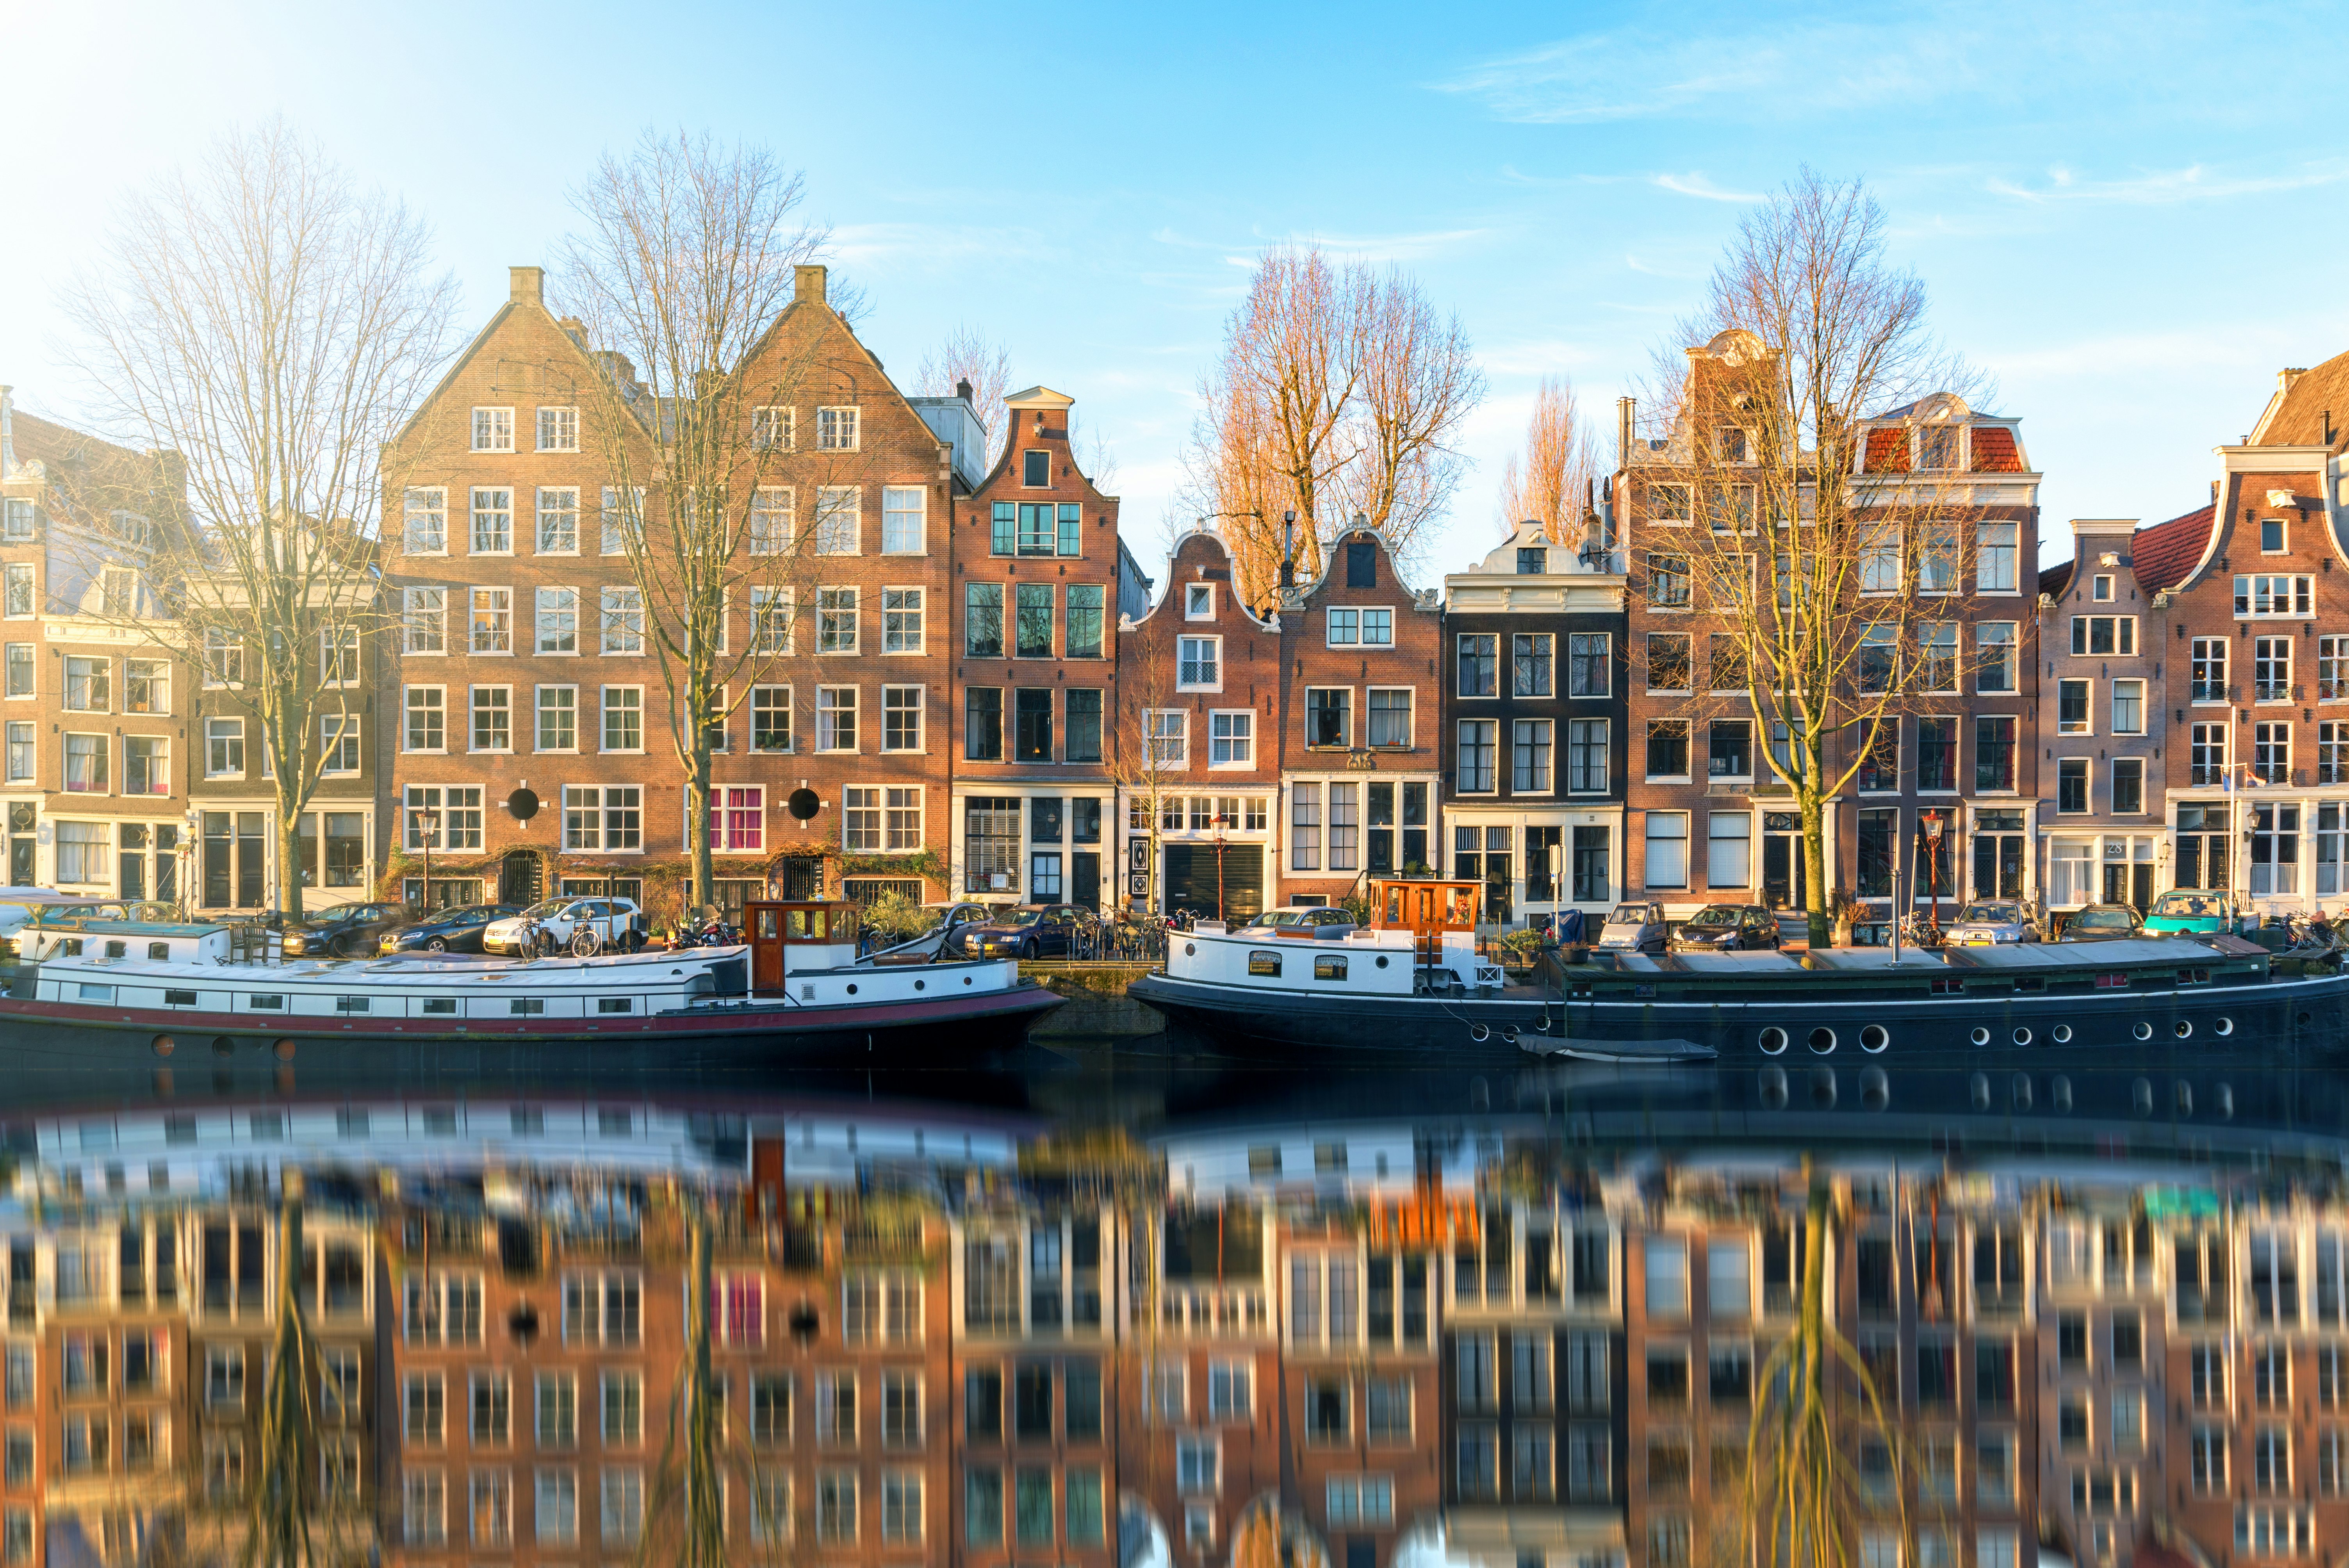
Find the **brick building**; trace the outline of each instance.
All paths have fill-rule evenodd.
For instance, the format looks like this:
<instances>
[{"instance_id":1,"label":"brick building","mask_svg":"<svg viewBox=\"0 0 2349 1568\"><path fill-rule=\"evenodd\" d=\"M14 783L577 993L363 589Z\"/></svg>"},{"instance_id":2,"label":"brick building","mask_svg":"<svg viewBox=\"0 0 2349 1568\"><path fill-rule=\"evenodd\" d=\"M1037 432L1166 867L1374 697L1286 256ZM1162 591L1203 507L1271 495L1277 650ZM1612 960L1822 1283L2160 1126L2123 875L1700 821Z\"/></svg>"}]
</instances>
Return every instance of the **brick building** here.
<instances>
[{"instance_id":1,"label":"brick building","mask_svg":"<svg viewBox=\"0 0 2349 1568\"><path fill-rule=\"evenodd\" d=\"M2170 684L2166 772L2170 886L2230 889L2269 909L2306 909L2342 892L2349 851L2349 622L2333 583L2348 556L2339 531L2343 437L2332 410L2349 412L2349 354L2309 370L2289 370L2245 440L2218 449L2221 469L2210 507L2161 526L2190 536L2176 542L2183 567L2169 588L2168 658L2180 666Z\"/></svg>"},{"instance_id":2,"label":"brick building","mask_svg":"<svg viewBox=\"0 0 2349 1568\"><path fill-rule=\"evenodd\" d=\"M1443 614L1439 590L1414 590L1402 581L1386 539L1373 531L1353 528L1330 542L1318 582L1283 584L1279 601L1283 677L1288 688L1279 736L1281 777L1288 804L1280 820L1281 903L1335 903L1371 878L1439 865L1443 851L1435 837L1447 768L1438 730L1442 721Z\"/></svg>"},{"instance_id":3,"label":"brick building","mask_svg":"<svg viewBox=\"0 0 2349 1568\"><path fill-rule=\"evenodd\" d=\"M1119 537L1117 498L1103 496L1080 470L1069 444L1071 397L1038 386L1006 400L1010 430L997 465L957 507L950 547L957 586L952 596L952 764L951 883L959 893L1028 903L1072 903L1098 908L1115 896L1114 867L1104 864L1115 843L1114 690L1122 619L1142 613L1149 586Z\"/></svg>"},{"instance_id":4,"label":"brick building","mask_svg":"<svg viewBox=\"0 0 2349 1568\"><path fill-rule=\"evenodd\" d=\"M1445 578L1448 674L1441 685L1444 733L1454 740L1454 759L1443 811L1454 875L1482 877L1485 917L1501 924L1547 923L1570 907L1601 921L1623 884L1624 740L1628 727L1625 577L1604 551L1576 551L1528 521L1474 568Z\"/></svg>"},{"instance_id":5,"label":"brick building","mask_svg":"<svg viewBox=\"0 0 2349 1568\"><path fill-rule=\"evenodd\" d=\"M2041 887L2045 908L2053 913L2094 902L2125 903L2147 911L2165 870L2163 717L2169 705L2167 573L2176 563L2167 544L2177 525L2140 531L2132 520L2074 520L2072 558L2041 572L2039 605L2044 698L2039 709Z\"/></svg>"},{"instance_id":6,"label":"brick building","mask_svg":"<svg viewBox=\"0 0 2349 1568\"><path fill-rule=\"evenodd\" d=\"M1165 592L1136 619L1121 624L1115 696L1123 828L1120 837L1124 900L1164 913L1184 909L1216 918L1246 919L1277 902L1276 816L1280 796L1280 745L1288 685L1282 678L1282 636L1278 620L1260 620L1236 591L1231 553L1220 533L1197 529L1178 540L1168 562Z\"/></svg>"},{"instance_id":7,"label":"brick building","mask_svg":"<svg viewBox=\"0 0 2349 1568\"><path fill-rule=\"evenodd\" d=\"M436 811L432 903L600 889L636 898L684 864L685 801L646 598L626 561L630 505L607 480L591 378L635 373L544 306L539 268L517 267L509 297L404 428L389 468L401 480L386 505L398 523L389 565L404 614L400 771L404 891L420 894L421 810ZM712 843L721 901L734 907L752 893L838 892L845 871L926 891L937 887L946 776L947 645L941 611L953 498L968 484L978 427L955 399L907 401L825 298L824 268L801 267L795 296L747 358L744 374L795 399L754 410L755 486L737 603L728 606L730 714L713 765ZM812 822L786 815L785 798L806 787L822 801ZM669 500L656 488L634 502L656 527ZM650 432L628 428L636 468L651 469ZM521 820L503 803L525 789L545 808Z\"/></svg>"},{"instance_id":8,"label":"brick building","mask_svg":"<svg viewBox=\"0 0 2349 1568\"><path fill-rule=\"evenodd\" d=\"M146 574L155 543L186 524L177 466L16 410L7 388L0 387L0 573L5 577L0 624L5 626L5 778L0 778L9 882L119 898L178 900L184 890L190 770L198 753L190 738L196 693L171 652L136 630L134 621L159 613Z\"/></svg>"}]
</instances>

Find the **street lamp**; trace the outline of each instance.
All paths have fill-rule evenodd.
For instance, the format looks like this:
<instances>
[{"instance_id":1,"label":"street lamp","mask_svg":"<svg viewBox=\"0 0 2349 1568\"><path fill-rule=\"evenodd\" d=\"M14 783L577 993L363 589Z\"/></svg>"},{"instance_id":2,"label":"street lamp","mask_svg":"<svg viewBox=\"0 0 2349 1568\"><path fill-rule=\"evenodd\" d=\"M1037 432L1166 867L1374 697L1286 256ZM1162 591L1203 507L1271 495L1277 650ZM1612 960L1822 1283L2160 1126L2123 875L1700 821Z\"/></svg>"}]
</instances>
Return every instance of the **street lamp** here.
<instances>
[{"instance_id":1,"label":"street lamp","mask_svg":"<svg viewBox=\"0 0 2349 1568\"><path fill-rule=\"evenodd\" d=\"M1929 876L1929 920L1937 936L1939 933L1938 913L1940 851L1942 845L1947 824L1945 815L1939 810L1922 814L1920 825L1928 844L1927 862Z\"/></svg>"},{"instance_id":2,"label":"street lamp","mask_svg":"<svg viewBox=\"0 0 2349 1568\"><path fill-rule=\"evenodd\" d=\"M440 826L440 813L436 810L426 808L412 810L409 814L415 833L421 842L424 853L424 869L419 905L419 916L429 916L429 883L430 851Z\"/></svg>"}]
</instances>

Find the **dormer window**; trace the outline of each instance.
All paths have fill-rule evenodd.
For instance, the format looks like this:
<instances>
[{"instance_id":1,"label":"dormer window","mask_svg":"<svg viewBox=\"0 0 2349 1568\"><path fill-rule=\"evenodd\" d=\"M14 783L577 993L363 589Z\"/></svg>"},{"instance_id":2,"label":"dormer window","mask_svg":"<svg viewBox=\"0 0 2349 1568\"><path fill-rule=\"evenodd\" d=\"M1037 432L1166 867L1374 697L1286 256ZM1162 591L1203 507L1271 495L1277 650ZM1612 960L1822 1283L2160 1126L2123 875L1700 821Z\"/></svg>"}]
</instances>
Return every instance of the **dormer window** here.
<instances>
[{"instance_id":1,"label":"dormer window","mask_svg":"<svg viewBox=\"0 0 2349 1568\"><path fill-rule=\"evenodd\" d=\"M1536 575L1547 573L1547 548L1539 546L1518 547L1516 553L1516 573L1522 575Z\"/></svg>"},{"instance_id":2,"label":"dormer window","mask_svg":"<svg viewBox=\"0 0 2349 1568\"><path fill-rule=\"evenodd\" d=\"M1956 426L1927 426L1919 431L1918 467L1921 469L1952 469L1960 468L1961 431Z\"/></svg>"},{"instance_id":3,"label":"dormer window","mask_svg":"<svg viewBox=\"0 0 2349 1568\"><path fill-rule=\"evenodd\" d=\"M2115 595L2115 577L2108 574L2098 574L2092 579L2091 597L2094 602L2102 603L2113 602Z\"/></svg>"},{"instance_id":4,"label":"dormer window","mask_svg":"<svg viewBox=\"0 0 2349 1568\"><path fill-rule=\"evenodd\" d=\"M2262 553L2271 554L2285 553L2287 550L2287 534L2285 521L2281 518L2266 518L2260 521L2260 546Z\"/></svg>"},{"instance_id":5,"label":"dormer window","mask_svg":"<svg viewBox=\"0 0 2349 1568\"><path fill-rule=\"evenodd\" d=\"M1022 485L1028 488L1048 488L1050 483L1050 454L1048 450L1030 449L1022 452Z\"/></svg>"},{"instance_id":6,"label":"dormer window","mask_svg":"<svg viewBox=\"0 0 2349 1568\"><path fill-rule=\"evenodd\" d=\"M1213 619L1215 614L1215 592L1213 583L1185 583L1185 618L1193 620Z\"/></svg>"},{"instance_id":7,"label":"dormer window","mask_svg":"<svg viewBox=\"0 0 2349 1568\"><path fill-rule=\"evenodd\" d=\"M1717 432L1717 449L1720 461L1730 463L1742 463L1747 461L1747 433L1744 428L1736 427L1722 427Z\"/></svg>"}]
</instances>

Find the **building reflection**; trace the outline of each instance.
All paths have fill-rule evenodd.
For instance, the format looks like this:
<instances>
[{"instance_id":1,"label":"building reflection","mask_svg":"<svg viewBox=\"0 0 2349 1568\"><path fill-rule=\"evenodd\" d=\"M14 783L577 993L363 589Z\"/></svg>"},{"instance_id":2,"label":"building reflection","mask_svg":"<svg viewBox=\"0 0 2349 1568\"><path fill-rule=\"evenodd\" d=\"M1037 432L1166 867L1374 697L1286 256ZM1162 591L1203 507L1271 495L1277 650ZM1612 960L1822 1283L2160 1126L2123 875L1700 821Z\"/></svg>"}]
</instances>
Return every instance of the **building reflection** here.
<instances>
[{"instance_id":1,"label":"building reflection","mask_svg":"<svg viewBox=\"0 0 2349 1568\"><path fill-rule=\"evenodd\" d=\"M1305 1088L1200 1096L1148 1117L1053 1117L1012 1103L603 1090L555 1098L137 1099L20 1111L10 1126L1 1557L51 1568L233 1561L257 1479L298 1469L314 1530L392 1563L608 1564L663 1560L680 1460L680 1374L696 1351L696 1247L705 1248L715 1448L728 1555L779 1563L1480 1564L1504 1568L1688 1568L1719 1560L1744 1506L1749 1421L1803 1295L1805 1202L1816 1180L1835 1215L1822 1299L1886 1402L1886 1429L1865 1419L1856 1375L1831 1382L1851 1467L1850 1559L1868 1568L2244 1563L2336 1555L2349 1541L2349 1213L2325 1096L2268 1085L2240 1102L2292 1106L2297 1129L2182 1126L2168 1085L2152 1118L2127 1071L2079 1077L2062 1112L2045 1082L1964 1124L1970 1074L1812 1097L1752 1075L1558 1075ZM306 1365L292 1432L271 1391L289 1345Z\"/></svg>"}]
</instances>

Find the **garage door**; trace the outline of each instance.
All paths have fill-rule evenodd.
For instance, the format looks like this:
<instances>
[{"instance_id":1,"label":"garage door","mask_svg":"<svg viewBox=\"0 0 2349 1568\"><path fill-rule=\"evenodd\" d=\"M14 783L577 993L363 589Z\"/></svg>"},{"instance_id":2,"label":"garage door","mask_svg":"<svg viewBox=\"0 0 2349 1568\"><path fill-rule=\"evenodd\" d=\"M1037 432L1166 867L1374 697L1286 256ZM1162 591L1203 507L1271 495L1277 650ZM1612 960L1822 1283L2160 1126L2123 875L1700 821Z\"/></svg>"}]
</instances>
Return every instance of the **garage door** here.
<instances>
[{"instance_id":1,"label":"garage door","mask_svg":"<svg viewBox=\"0 0 2349 1568\"><path fill-rule=\"evenodd\" d=\"M1167 844L1164 846L1165 897L1163 913L1186 909L1211 919L1218 913L1218 852L1215 845ZM1263 847L1259 845L1226 845L1221 852L1222 914L1226 918L1246 918L1263 912Z\"/></svg>"}]
</instances>

